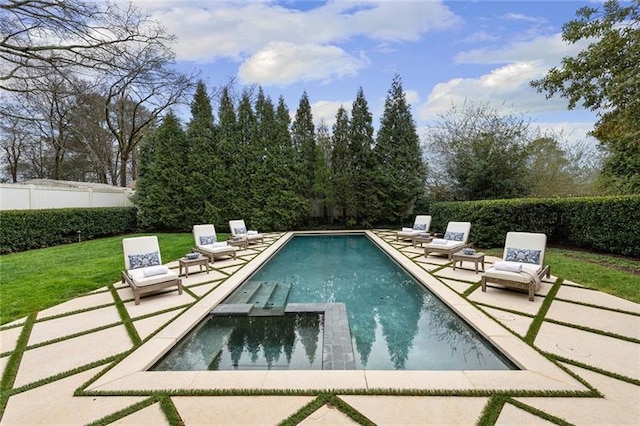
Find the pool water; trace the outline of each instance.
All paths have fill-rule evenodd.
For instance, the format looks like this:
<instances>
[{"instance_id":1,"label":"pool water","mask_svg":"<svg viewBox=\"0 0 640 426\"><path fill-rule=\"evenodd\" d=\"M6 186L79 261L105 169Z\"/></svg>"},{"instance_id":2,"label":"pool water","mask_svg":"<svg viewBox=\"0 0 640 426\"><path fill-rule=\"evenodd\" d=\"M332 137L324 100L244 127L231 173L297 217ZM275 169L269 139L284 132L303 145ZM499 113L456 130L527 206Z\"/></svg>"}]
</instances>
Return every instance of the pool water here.
<instances>
[{"instance_id":1,"label":"pool water","mask_svg":"<svg viewBox=\"0 0 640 426\"><path fill-rule=\"evenodd\" d=\"M431 292L419 283L365 235L299 235L294 237L228 298L224 303L253 303L260 308L271 308L271 304L314 303L345 303L356 369L379 370L507 370L518 368L501 354L485 339L451 310ZM316 347L323 348L323 333L293 330L297 340L281 347L280 357L272 366L285 364L289 353L305 353L306 358L314 361L303 366L287 364L289 368L309 369L318 367L319 355L309 356L307 350L300 349L301 335L306 335L305 345L309 346L309 336L317 336ZM217 346L226 346L231 353L246 350L247 338L235 341L224 337L225 331L207 332L216 335ZM265 356L267 340L260 343L265 345L254 351L253 364L245 363L248 368L272 368ZM267 330L276 333L277 324L268 322L276 317L265 317ZM241 370L241 365L229 363L228 368ZM255 295L250 301L241 298L247 293ZM210 320L212 324L223 319L214 317ZM268 296L255 298L264 290Z\"/></svg>"}]
</instances>

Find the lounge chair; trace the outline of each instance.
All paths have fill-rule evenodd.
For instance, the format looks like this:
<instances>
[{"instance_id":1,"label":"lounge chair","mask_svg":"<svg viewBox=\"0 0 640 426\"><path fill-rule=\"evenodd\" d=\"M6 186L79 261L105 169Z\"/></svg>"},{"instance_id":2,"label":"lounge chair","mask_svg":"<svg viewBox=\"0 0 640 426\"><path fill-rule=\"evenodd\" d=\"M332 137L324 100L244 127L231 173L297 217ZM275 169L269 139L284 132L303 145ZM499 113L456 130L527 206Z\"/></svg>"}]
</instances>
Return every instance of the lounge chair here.
<instances>
[{"instance_id":1,"label":"lounge chair","mask_svg":"<svg viewBox=\"0 0 640 426\"><path fill-rule=\"evenodd\" d=\"M176 286L178 290L178 294L182 294L182 282L177 273L162 265L158 241L156 236L147 236L143 237L126 238L122 240L124 257L125 269L122 273L122 283L127 282L133 291L136 305L140 304L140 296L144 294L154 292L164 288Z\"/></svg>"},{"instance_id":2,"label":"lounge chair","mask_svg":"<svg viewBox=\"0 0 640 426\"><path fill-rule=\"evenodd\" d=\"M263 242L264 238L263 235L254 230L248 230L245 224L244 220L229 220L229 226L233 237L238 238L247 238L248 243L259 242Z\"/></svg>"},{"instance_id":3,"label":"lounge chair","mask_svg":"<svg viewBox=\"0 0 640 426\"><path fill-rule=\"evenodd\" d=\"M446 254L451 261L453 254L472 245L468 241L471 224L470 222L449 222L443 238L435 238L429 243L423 245L426 257L431 253L442 254Z\"/></svg>"},{"instance_id":4,"label":"lounge chair","mask_svg":"<svg viewBox=\"0 0 640 426\"><path fill-rule=\"evenodd\" d=\"M546 243L546 235L541 233L508 232L506 238L502 262L496 262L492 267L487 269L482 278L482 291L486 292L486 283L493 283L510 288L528 292L530 302L534 300L535 292L540 290L541 280L544 276L550 277L550 265L543 266Z\"/></svg>"},{"instance_id":5,"label":"lounge chair","mask_svg":"<svg viewBox=\"0 0 640 426\"><path fill-rule=\"evenodd\" d=\"M194 252L198 252L208 257L211 263L218 259L229 256L235 259L239 247L229 246L226 242L218 242L214 225L210 224L203 224L201 225L194 225L192 229L195 242Z\"/></svg>"},{"instance_id":6,"label":"lounge chair","mask_svg":"<svg viewBox=\"0 0 640 426\"><path fill-rule=\"evenodd\" d=\"M422 233L426 233L429 231L431 220L431 216L427 215L417 215L415 218L413 228L402 228L402 230L396 232L396 241L402 239L406 240L406 239L410 240Z\"/></svg>"}]
</instances>

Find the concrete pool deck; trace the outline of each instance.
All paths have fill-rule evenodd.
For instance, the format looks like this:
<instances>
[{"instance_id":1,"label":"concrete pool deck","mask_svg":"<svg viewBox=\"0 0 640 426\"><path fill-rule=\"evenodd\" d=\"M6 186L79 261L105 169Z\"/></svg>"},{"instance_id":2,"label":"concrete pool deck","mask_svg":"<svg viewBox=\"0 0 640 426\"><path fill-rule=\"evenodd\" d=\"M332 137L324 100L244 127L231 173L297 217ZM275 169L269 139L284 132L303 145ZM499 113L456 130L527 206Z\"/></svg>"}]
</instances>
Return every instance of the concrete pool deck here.
<instances>
[{"instance_id":1,"label":"concrete pool deck","mask_svg":"<svg viewBox=\"0 0 640 426\"><path fill-rule=\"evenodd\" d=\"M434 256L424 257L422 250L396 240L393 231L377 230L370 237L511 357L526 370L515 372L318 371L150 372L143 371L237 285L288 238L290 234L268 234L264 243L239 252L237 260L216 260L209 274L192 272L183 282L187 290L180 296L175 291L144 298L139 306L134 304L132 292L118 281L112 293L107 287L37 313L32 329L25 318L0 328L0 371L4 374L10 358L19 359L18 370L0 423L5 424L85 424L104 419L117 424L170 424L165 412L168 401L185 424L278 424L316 399L313 390L306 395L273 395L288 389L330 389L343 403L376 424L475 424L498 391L507 396L495 423L549 424L553 418L576 424L640 424L640 305L565 281L556 285L556 277L546 281L533 303L523 294L490 287L484 294L477 285L481 275L474 272L472 262L454 270L446 259ZM354 420L332 404L321 404L301 424L356 424ZM121 302L142 344L135 344L116 306ZM545 316L532 346L524 342L537 315ZM231 389L263 390L265 395L233 396ZM151 395L161 389L166 397L164 409ZM548 309L542 305L548 292L553 299ZM17 345L20 336L29 338L26 347ZM397 395L410 388L416 396ZM167 265L177 269L177 261ZM488 257L488 264L497 259Z\"/></svg>"}]
</instances>

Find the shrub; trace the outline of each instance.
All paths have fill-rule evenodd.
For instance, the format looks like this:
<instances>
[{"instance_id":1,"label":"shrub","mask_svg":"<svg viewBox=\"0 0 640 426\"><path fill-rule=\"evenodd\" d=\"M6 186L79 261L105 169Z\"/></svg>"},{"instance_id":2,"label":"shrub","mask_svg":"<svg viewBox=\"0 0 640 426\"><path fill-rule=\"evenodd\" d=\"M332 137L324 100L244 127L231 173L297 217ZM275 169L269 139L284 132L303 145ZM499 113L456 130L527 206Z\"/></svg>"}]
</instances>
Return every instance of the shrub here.
<instances>
[{"instance_id":1,"label":"shrub","mask_svg":"<svg viewBox=\"0 0 640 426\"><path fill-rule=\"evenodd\" d=\"M627 196L623 197L602 197L551 199L522 199L457 202L437 202L431 204L430 211L432 218L431 231L443 232L449 221L468 221L472 223L470 241L481 247L502 247L507 232L513 231L546 233L549 243L569 245L629 256L640 256L640 196Z\"/></svg>"},{"instance_id":2,"label":"shrub","mask_svg":"<svg viewBox=\"0 0 640 426\"><path fill-rule=\"evenodd\" d=\"M13 210L0 212L0 254L4 254L74 242L93 238L110 236L135 231L137 227L137 210L133 207L115 207L113 208L80 208L58 209L28 210Z\"/></svg>"}]
</instances>

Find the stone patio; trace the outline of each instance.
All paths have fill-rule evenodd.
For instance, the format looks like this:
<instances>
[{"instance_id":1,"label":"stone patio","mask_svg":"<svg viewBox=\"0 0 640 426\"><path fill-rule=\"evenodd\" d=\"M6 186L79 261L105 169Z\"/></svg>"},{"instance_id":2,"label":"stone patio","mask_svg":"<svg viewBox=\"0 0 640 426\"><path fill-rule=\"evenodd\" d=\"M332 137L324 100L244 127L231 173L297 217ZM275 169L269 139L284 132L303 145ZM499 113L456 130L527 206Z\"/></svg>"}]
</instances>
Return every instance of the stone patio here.
<instances>
[{"instance_id":1,"label":"stone patio","mask_svg":"<svg viewBox=\"0 0 640 426\"><path fill-rule=\"evenodd\" d=\"M20 363L0 424L86 424L98 421L114 424L172 424L166 410L176 413L184 424L278 424L311 404L317 408L299 424L358 424L347 411L354 412L376 424L473 424L484 418L486 408L496 403L492 397L498 390L510 397L502 405L496 424L552 424L545 416L575 424L640 424L640 305L551 276L531 303L524 294L491 287L484 294L477 285L482 274L476 274L468 261L454 271L446 258L421 255L421 250L396 242L393 231L379 230L369 234L372 239L496 345L527 368L518 372L314 371L256 372L252 371L167 373L147 372L143 368L203 316L291 235L287 234L267 234L264 243L239 252L237 260L217 260L209 274L192 271L184 281L185 291L180 297L175 291L144 297L140 305L134 305L131 290L115 282L117 301L107 287L42 311L33 318L24 318L0 327L0 373L4 374L11 356ZM523 341L538 315L545 317L531 347ZM137 336L128 332L116 306L122 302ZM318 390L328 390L343 403L337 406L324 402ZM548 309L543 301L554 285L560 286ZM255 395L233 395L233 389L263 390ZM27 348L17 347L20 335L28 338ZM188 389L198 390L198 396L189 395ZM177 261L167 265L177 271ZM497 260L487 256L487 265ZM293 389L306 389L303 395ZM276 388L285 393L274 395Z\"/></svg>"}]
</instances>

